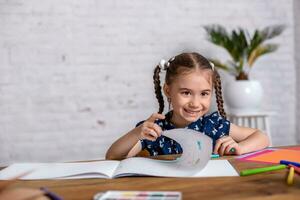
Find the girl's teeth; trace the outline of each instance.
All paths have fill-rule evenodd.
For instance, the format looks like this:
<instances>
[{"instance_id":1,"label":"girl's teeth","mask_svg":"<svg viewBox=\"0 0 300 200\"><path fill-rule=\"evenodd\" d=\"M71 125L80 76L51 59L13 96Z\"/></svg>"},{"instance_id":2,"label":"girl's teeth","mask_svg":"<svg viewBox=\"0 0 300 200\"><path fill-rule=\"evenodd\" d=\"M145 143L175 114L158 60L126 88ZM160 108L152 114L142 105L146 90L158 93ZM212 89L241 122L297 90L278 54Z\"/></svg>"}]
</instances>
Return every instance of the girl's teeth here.
<instances>
[{"instance_id":1,"label":"girl's teeth","mask_svg":"<svg viewBox=\"0 0 300 200\"><path fill-rule=\"evenodd\" d=\"M198 113L195 111L188 111L187 109L187 112L193 114Z\"/></svg>"}]
</instances>

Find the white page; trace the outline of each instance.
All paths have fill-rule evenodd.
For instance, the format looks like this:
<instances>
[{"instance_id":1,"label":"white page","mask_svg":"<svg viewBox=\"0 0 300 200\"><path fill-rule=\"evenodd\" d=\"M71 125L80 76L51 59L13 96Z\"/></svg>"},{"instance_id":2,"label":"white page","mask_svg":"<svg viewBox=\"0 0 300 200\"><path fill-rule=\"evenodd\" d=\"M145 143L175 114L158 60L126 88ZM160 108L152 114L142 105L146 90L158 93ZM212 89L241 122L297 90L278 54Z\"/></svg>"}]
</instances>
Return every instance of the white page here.
<instances>
[{"instance_id":1,"label":"white page","mask_svg":"<svg viewBox=\"0 0 300 200\"><path fill-rule=\"evenodd\" d=\"M199 132L189 129L171 129L173 130L164 131L162 134L177 141L181 145L183 152L180 158L175 161L167 161L157 160L146 158L129 158L121 161L119 166L115 172L115 177L122 176L127 176L131 174L140 175L162 176L165 177L191 177L197 173L204 168L209 160L212 152L212 140L207 136Z\"/></svg>"},{"instance_id":2,"label":"white page","mask_svg":"<svg viewBox=\"0 0 300 200\"><path fill-rule=\"evenodd\" d=\"M204 169L203 169L193 176L196 177L217 177L234 176L239 176L239 175L232 165L230 164L228 160L210 160Z\"/></svg>"},{"instance_id":3,"label":"white page","mask_svg":"<svg viewBox=\"0 0 300 200\"><path fill-rule=\"evenodd\" d=\"M145 176L145 175L152 176L173 177L189 177L195 174L195 170L188 170L183 167L178 165L178 161L167 161L157 160L146 158L136 157L132 157L134 158L129 158L121 161L121 162L116 170L114 174L114 177L118 177L134 175L138 175Z\"/></svg>"},{"instance_id":4,"label":"white page","mask_svg":"<svg viewBox=\"0 0 300 200\"><path fill-rule=\"evenodd\" d=\"M169 130L163 132L162 134L176 141L181 145L183 152L180 158L177 163L174 163L180 167L181 167L185 169L198 171L203 168L204 168L207 163L210 159L212 152L212 139L203 133L194 130L183 128L185 129L179 128L175 129Z\"/></svg>"},{"instance_id":5,"label":"white page","mask_svg":"<svg viewBox=\"0 0 300 200\"><path fill-rule=\"evenodd\" d=\"M197 170L197 168L193 170L182 167L174 164L179 161L163 161L144 158L139 158L138 157L127 159L122 161L118 167L115 172L115 177L130 176L134 175L141 176L145 175L167 177L215 177L236 176L240 176L227 160L210 160L206 166L202 169Z\"/></svg>"},{"instance_id":6,"label":"white page","mask_svg":"<svg viewBox=\"0 0 300 200\"><path fill-rule=\"evenodd\" d=\"M64 177L69 179L72 175L75 178L84 178L84 176L88 176L90 178L107 178L111 177L114 171L117 167L120 161L94 161L92 162L87 162L65 163L20 163L14 164L6 168L0 172L0 180L7 180L27 172L32 171L31 173L21 178L21 179L26 180L49 179L62 178Z\"/></svg>"}]
</instances>

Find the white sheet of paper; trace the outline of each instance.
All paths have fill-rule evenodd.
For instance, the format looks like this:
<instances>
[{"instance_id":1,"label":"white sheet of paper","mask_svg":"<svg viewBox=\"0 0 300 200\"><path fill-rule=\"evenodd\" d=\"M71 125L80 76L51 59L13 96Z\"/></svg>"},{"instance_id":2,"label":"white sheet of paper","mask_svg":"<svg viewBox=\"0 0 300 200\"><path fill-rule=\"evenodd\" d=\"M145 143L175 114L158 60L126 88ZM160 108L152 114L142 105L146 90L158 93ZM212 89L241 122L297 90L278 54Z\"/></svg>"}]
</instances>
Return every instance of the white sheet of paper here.
<instances>
[{"instance_id":1,"label":"white sheet of paper","mask_svg":"<svg viewBox=\"0 0 300 200\"><path fill-rule=\"evenodd\" d=\"M103 178L111 176L118 165L120 161L95 161L93 162L87 162L65 163L18 163L11 165L7 168L1 171L0 172L0 180L8 180L18 175L28 172L33 171L26 176L19 178L25 180L48 179L62 178L70 176L79 175L89 175L95 177Z\"/></svg>"},{"instance_id":2,"label":"white sheet of paper","mask_svg":"<svg viewBox=\"0 0 300 200\"><path fill-rule=\"evenodd\" d=\"M183 150L183 152L179 160L176 164L177 165L186 169L197 169L198 171L203 168L204 168L208 161L210 160L212 152L212 139L204 134L190 129L186 129L178 128L179 129L174 129L166 131L165 131L161 134L164 135L173 139L178 142L181 146Z\"/></svg>"},{"instance_id":3,"label":"white sheet of paper","mask_svg":"<svg viewBox=\"0 0 300 200\"><path fill-rule=\"evenodd\" d=\"M203 169L197 173L196 173L194 177L218 177L235 176L239 176L239 175L232 165L230 164L228 160L210 160L204 169Z\"/></svg>"}]
</instances>

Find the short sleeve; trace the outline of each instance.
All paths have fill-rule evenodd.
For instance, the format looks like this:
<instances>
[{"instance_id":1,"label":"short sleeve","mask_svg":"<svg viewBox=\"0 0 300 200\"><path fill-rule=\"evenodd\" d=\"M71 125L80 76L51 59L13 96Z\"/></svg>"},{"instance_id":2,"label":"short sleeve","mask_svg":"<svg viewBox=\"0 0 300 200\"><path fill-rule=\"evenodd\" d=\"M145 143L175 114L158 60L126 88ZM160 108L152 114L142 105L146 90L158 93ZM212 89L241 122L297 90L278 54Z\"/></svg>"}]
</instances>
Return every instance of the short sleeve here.
<instances>
[{"instance_id":1,"label":"short sleeve","mask_svg":"<svg viewBox=\"0 0 300 200\"><path fill-rule=\"evenodd\" d=\"M229 135L230 126L230 122L226 119L221 116L218 112L215 112L203 118L204 127L203 131L206 135L210 136L213 140L213 142L214 144L216 140L224 136Z\"/></svg>"}]
</instances>

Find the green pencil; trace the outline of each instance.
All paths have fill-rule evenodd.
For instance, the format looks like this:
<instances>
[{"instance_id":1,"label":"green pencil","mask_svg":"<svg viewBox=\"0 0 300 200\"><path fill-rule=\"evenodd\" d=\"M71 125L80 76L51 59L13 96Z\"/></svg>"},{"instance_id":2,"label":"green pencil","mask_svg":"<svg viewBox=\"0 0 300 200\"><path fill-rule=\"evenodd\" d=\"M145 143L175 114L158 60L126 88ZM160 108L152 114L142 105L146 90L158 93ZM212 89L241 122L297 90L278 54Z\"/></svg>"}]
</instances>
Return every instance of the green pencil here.
<instances>
[{"instance_id":1,"label":"green pencil","mask_svg":"<svg viewBox=\"0 0 300 200\"><path fill-rule=\"evenodd\" d=\"M274 166L260 168L250 169L244 170L240 172L240 175L243 176L251 175L265 172L277 170L284 169L288 166L285 165L278 165Z\"/></svg>"}]
</instances>

